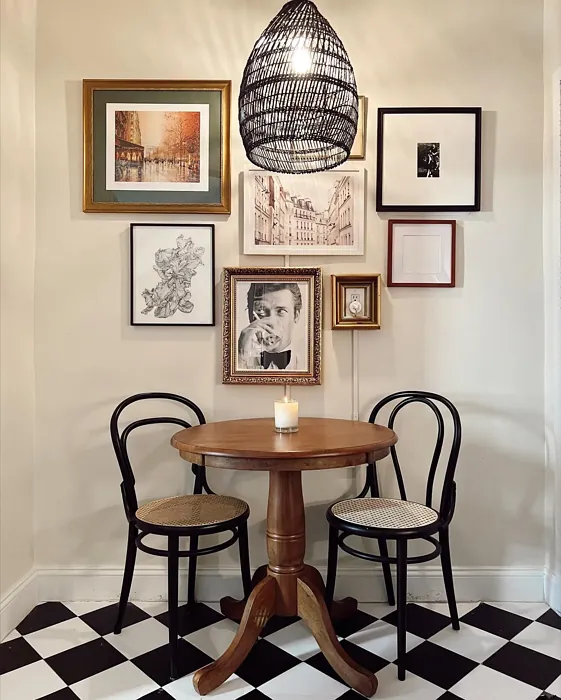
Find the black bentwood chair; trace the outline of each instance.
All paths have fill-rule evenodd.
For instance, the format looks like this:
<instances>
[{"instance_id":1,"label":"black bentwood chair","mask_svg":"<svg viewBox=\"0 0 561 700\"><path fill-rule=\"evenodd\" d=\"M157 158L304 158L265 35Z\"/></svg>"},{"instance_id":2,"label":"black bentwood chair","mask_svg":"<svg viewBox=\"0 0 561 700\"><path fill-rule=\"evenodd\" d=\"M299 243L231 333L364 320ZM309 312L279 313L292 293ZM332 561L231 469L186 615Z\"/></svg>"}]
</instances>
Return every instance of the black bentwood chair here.
<instances>
[{"instance_id":1,"label":"black bentwood chair","mask_svg":"<svg viewBox=\"0 0 561 700\"><path fill-rule=\"evenodd\" d=\"M177 496L155 500L139 506L135 490L135 480L127 449L127 441L132 431L140 427L157 424L172 424L185 428L191 427L190 423L176 417L151 417L132 422L120 432L118 425L120 416L124 409L136 402L149 399L159 399L175 401L190 409L200 425L206 422L203 413L196 404L180 395L159 392L135 394L121 402L113 412L110 423L111 438L122 476L121 490L125 512L129 524L126 560L118 611L114 632L120 634L132 583L137 548L146 553L168 558L168 586L170 673L172 679L177 677L178 605L178 565L180 556L189 558L188 581L188 606L195 603L195 585L197 557L221 551L238 541L243 588L245 598L251 593L251 581L248 544L247 522L250 512L248 504L237 498L217 495L209 488L204 467L192 465L192 470L195 476L194 495ZM220 544L199 549L199 536L228 532L232 532L232 537ZM149 534L168 536L168 549L154 549L141 541ZM179 537L190 537L189 549L179 551Z\"/></svg>"},{"instance_id":2,"label":"black bentwood chair","mask_svg":"<svg viewBox=\"0 0 561 700\"><path fill-rule=\"evenodd\" d=\"M455 631L460 629L454 590L449 541L449 526L454 513L456 497L456 485L454 478L461 442L461 423L457 408L447 399L437 394L421 391L403 391L388 396L379 402L371 412L369 422L374 423L380 410L388 404L398 401L390 413L388 427L393 429L396 416L402 408L414 403L422 403L430 408L437 420L437 439L430 466L426 488L426 505L408 501L403 478L395 447L390 448L401 499L387 499L380 496L375 463L367 465L365 486L356 498L337 502L327 510L327 519L330 526L326 600L328 607L333 599L336 575L338 548L360 558L381 563L389 605L395 605L390 564L397 564L398 679L405 680L407 565L427 562L440 556L452 624ZM439 509L433 509L433 491L436 474L441 458L444 439L445 423L440 406L447 408L452 417L453 435L445 471ZM344 541L352 535L378 540L380 555L373 555L353 548ZM435 547L428 555L407 557L408 541L413 539L427 540ZM387 540L396 540L396 557L389 557Z\"/></svg>"}]
</instances>

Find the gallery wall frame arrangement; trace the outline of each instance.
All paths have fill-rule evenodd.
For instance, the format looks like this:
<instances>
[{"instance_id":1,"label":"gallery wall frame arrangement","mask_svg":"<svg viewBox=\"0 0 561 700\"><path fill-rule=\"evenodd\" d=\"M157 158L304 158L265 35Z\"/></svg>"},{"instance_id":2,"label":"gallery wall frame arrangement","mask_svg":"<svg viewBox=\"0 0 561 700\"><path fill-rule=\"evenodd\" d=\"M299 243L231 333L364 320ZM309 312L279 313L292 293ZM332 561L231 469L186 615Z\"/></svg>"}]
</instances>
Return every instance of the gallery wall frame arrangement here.
<instances>
[{"instance_id":1,"label":"gallery wall frame arrangement","mask_svg":"<svg viewBox=\"0 0 561 700\"><path fill-rule=\"evenodd\" d=\"M455 287L456 279L456 220L411 220L388 220L388 242L387 287Z\"/></svg>"},{"instance_id":2,"label":"gallery wall frame arrangement","mask_svg":"<svg viewBox=\"0 0 561 700\"><path fill-rule=\"evenodd\" d=\"M366 157L367 119L368 115L367 113L368 105L366 96L359 95L358 108L358 123L356 136L348 160L364 160Z\"/></svg>"},{"instance_id":3,"label":"gallery wall frame arrangement","mask_svg":"<svg viewBox=\"0 0 561 700\"><path fill-rule=\"evenodd\" d=\"M321 268L312 267L279 268L229 267L223 270L223 384L273 384L316 385L321 383L321 341L322 277Z\"/></svg>"},{"instance_id":4,"label":"gallery wall frame arrangement","mask_svg":"<svg viewBox=\"0 0 561 700\"><path fill-rule=\"evenodd\" d=\"M93 212L229 214L231 210L230 139L231 81L83 80L84 169L83 211Z\"/></svg>"},{"instance_id":5,"label":"gallery wall frame arrangement","mask_svg":"<svg viewBox=\"0 0 561 700\"><path fill-rule=\"evenodd\" d=\"M346 170L341 169L311 174L306 176L276 173L255 169L244 171L244 253L259 255L362 255L364 251L365 199L365 171L360 169Z\"/></svg>"},{"instance_id":6,"label":"gallery wall frame arrangement","mask_svg":"<svg viewBox=\"0 0 561 700\"><path fill-rule=\"evenodd\" d=\"M215 228L213 224L143 224L131 223L130 228L130 323L134 326L215 326L215 274L214 251Z\"/></svg>"},{"instance_id":7,"label":"gallery wall frame arrangement","mask_svg":"<svg viewBox=\"0 0 561 700\"><path fill-rule=\"evenodd\" d=\"M378 212L432 212L479 211L481 207L481 155L482 109L478 107L403 107L399 108L382 108L378 109L376 207Z\"/></svg>"},{"instance_id":8,"label":"gallery wall frame arrangement","mask_svg":"<svg viewBox=\"0 0 561 700\"><path fill-rule=\"evenodd\" d=\"M332 275L332 330L376 330L381 328L381 274L338 275Z\"/></svg>"}]
</instances>

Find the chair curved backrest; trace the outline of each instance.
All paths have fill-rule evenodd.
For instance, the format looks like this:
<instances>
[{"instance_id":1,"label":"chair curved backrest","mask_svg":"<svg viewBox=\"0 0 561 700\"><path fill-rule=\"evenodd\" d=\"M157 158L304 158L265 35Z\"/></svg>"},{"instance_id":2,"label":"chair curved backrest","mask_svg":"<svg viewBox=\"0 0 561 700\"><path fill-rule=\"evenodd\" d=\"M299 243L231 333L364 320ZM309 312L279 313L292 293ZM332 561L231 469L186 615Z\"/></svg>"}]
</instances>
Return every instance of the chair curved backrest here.
<instances>
[{"instance_id":1,"label":"chair curved backrest","mask_svg":"<svg viewBox=\"0 0 561 700\"><path fill-rule=\"evenodd\" d=\"M206 420L202 411L195 403L188 399L179 395L165 392L147 392L133 395L122 401L113 411L110 421L110 433L113 446L122 477L122 482L120 486L127 519L131 522L138 507L138 502L135 487L135 478L128 452L127 445L128 438L133 431L140 427L157 424L172 424L185 428L191 428L192 424L180 418L165 416L150 417L131 422L121 431L119 427L119 420L124 410L132 404L141 401L153 399L168 400L181 404L190 410L196 417L198 424L205 424ZM208 493L212 493L206 480L206 472L204 467L192 464L192 469L195 476L194 493L199 494L204 490Z\"/></svg>"},{"instance_id":2,"label":"chair curved backrest","mask_svg":"<svg viewBox=\"0 0 561 700\"><path fill-rule=\"evenodd\" d=\"M427 506L433 507L434 493L434 484L437 471L441 462L446 462L443 484L440 501L439 513L444 522L450 522L454 511L456 486L454 479L461 443L461 421L458 411L452 402L445 397L432 392L411 390L394 393L379 401L372 410L369 419L369 423L375 423L380 411L389 404L397 403L392 409L387 424L389 428L393 429L398 413L407 406L418 403L428 406L436 418L437 426L437 435L435 448L433 452L427 479L425 501ZM392 446L390 451L400 495L402 500L407 500L405 485L396 447ZM441 408L446 408L452 418L453 435L449 453L447 459L442 456L445 432L445 422ZM367 480L363 490L359 496L364 497L370 488L373 496L379 496L376 468L376 464L369 464L367 468Z\"/></svg>"}]
</instances>

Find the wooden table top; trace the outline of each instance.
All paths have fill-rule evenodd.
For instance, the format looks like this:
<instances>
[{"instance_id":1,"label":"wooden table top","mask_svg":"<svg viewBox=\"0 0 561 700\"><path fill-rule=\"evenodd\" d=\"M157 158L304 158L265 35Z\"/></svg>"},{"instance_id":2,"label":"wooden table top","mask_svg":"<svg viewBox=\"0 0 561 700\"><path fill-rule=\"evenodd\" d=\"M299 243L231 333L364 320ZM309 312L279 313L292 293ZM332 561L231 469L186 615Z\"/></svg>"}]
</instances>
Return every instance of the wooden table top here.
<instances>
[{"instance_id":1,"label":"wooden table top","mask_svg":"<svg viewBox=\"0 0 561 700\"><path fill-rule=\"evenodd\" d=\"M207 458L202 460L198 459L196 463L225 468L267 470L280 469L326 469L363 463L376 453L384 457L391 446L397 442L397 435L389 428L359 421L322 418L299 418L299 432L284 435L275 431L273 418L258 418L211 423L183 430L172 436L172 445L180 451L186 460L196 456ZM296 461L295 466L289 466L290 459Z\"/></svg>"}]
</instances>

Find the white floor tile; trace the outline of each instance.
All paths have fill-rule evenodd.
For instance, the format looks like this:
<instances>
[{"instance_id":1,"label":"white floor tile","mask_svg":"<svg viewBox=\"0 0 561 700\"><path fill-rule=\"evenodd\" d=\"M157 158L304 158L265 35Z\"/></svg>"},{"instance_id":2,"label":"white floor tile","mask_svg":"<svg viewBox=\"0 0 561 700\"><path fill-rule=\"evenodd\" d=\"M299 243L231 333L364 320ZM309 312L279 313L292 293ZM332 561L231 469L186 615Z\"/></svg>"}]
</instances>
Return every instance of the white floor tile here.
<instances>
[{"instance_id":1,"label":"white floor tile","mask_svg":"<svg viewBox=\"0 0 561 700\"><path fill-rule=\"evenodd\" d=\"M561 661L561 630L556 629L538 622L533 622L512 639L513 642L541 653L555 658Z\"/></svg>"},{"instance_id":2,"label":"white floor tile","mask_svg":"<svg viewBox=\"0 0 561 700\"><path fill-rule=\"evenodd\" d=\"M6 636L2 641L2 643L11 641L21 636L19 632L16 630L14 630Z\"/></svg>"},{"instance_id":3,"label":"white floor tile","mask_svg":"<svg viewBox=\"0 0 561 700\"><path fill-rule=\"evenodd\" d=\"M150 618L124 628L120 634L116 635L111 633L104 638L130 660L154 649L168 644L169 638L169 632L167 627L154 618Z\"/></svg>"},{"instance_id":4,"label":"white floor tile","mask_svg":"<svg viewBox=\"0 0 561 700\"><path fill-rule=\"evenodd\" d=\"M302 621L299 621L266 637L267 641L272 643L301 660L305 660L313 656L318 653L318 646L316 641L306 624Z\"/></svg>"},{"instance_id":5,"label":"white floor tile","mask_svg":"<svg viewBox=\"0 0 561 700\"><path fill-rule=\"evenodd\" d=\"M39 661L0 676L0 699L5 700L35 700L65 687L66 685L54 671L49 667L45 661Z\"/></svg>"},{"instance_id":6,"label":"white floor tile","mask_svg":"<svg viewBox=\"0 0 561 700\"><path fill-rule=\"evenodd\" d=\"M82 700L138 700L149 693L158 689L158 685L138 668L128 661L89 678L83 680L71 686L72 691Z\"/></svg>"},{"instance_id":7,"label":"white floor tile","mask_svg":"<svg viewBox=\"0 0 561 700\"><path fill-rule=\"evenodd\" d=\"M422 607L449 617L449 607L447 602L441 603L429 602L431 603L416 603ZM479 601L475 602L471 602L457 603L458 614L460 618L473 610L480 605Z\"/></svg>"},{"instance_id":8,"label":"white floor tile","mask_svg":"<svg viewBox=\"0 0 561 700\"><path fill-rule=\"evenodd\" d=\"M347 691L346 686L304 663L298 665L276 677L259 687L260 691L273 700L320 700L334 700Z\"/></svg>"},{"instance_id":9,"label":"white floor tile","mask_svg":"<svg viewBox=\"0 0 561 700\"><path fill-rule=\"evenodd\" d=\"M378 619L377 621L347 638L348 641L373 653L382 658L394 662L397 658L397 627ZM411 650L423 642L425 640L407 632L406 639L407 651Z\"/></svg>"},{"instance_id":10,"label":"white floor tile","mask_svg":"<svg viewBox=\"0 0 561 700\"><path fill-rule=\"evenodd\" d=\"M154 617L161 614L168 612L168 605L166 601L134 601L134 605L141 609L150 615Z\"/></svg>"},{"instance_id":11,"label":"white floor tile","mask_svg":"<svg viewBox=\"0 0 561 700\"><path fill-rule=\"evenodd\" d=\"M485 666L479 666L449 690L464 700L535 700L539 693L537 689Z\"/></svg>"},{"instance_id":12,"label":"white floor tile","mask_svg":"<svg viewBox=\"0 0 561 700\"><path fill-rule=\"evenodd\" d=\"M459 631L454 630L449 626L430 638L430 641L443 647L475 661L481 663L507 643L506 639L502 638L466 624L461 626Z\"/></svg>"},{"instance_id":13,"label":"white floor tile","mask_svg":"<svg viewBox=\"0 0 561 700\"><path fill-rule=\"evenodd\" d=\"M372 604L359 604L359 610L380 619L388 615L396 610L396 607L383 603L376 603Z\"/></svg>"},{"instance_id":14,"label":"white floor tile","mask_svg":"<svg viewBox=\"0 0 561 700\"><path fill-rule=\"evenodd\" d=\"M39 653L42 658L46 658L99 638L99 635L88 625L78 617L75 617L52 626L41 629L25 636L26 641Z\"/></svg>"},{"instance_id":15,"label":"white floor tile","mask_svg":"<svg viewBox=\"0 0 561 700\"><path fill-rule=\"evenodd\" d=\"M216 659L224 653L237 633L240 626L227 618L219 622L201 629L184 637L189 642L205 653L213 659Z\"/></svg>"},{"instance_id":16,"label":"white floor tile","mask_svg":"<svg viewBox=\"0 0 561 700\"><path fill-rule=\"evenodd\" d=\"M232 675L226 682L210 693L205 696L205 698L218 698L221 700L235 700L240 697L247 694L252 690L251 686L236 675ZM165 691L170 695L177 700L200 700L200 696L195 690L193 686L193 673L175 681L164 687Z\"/></svg>"},{"instance_id":17,"label":"white floor tile","mask_svg":"<svg viewBox=\"0 0 561 700\"><path fill-rule=\"evenodd\" d=\"M532 602L534 603L514 602L493 602L488 604L506 611L531 619L536 620L549 609L546 603L540 603Z\"/></svg>"},{"instance_id":18,"label":"white floor tile","mask_svg":"<svg viewBox=\"0 0 561 700\"><path fill-rule=\"evenodd\" d=\"M555 681L554 681L552 685L547 688L547 692L554 695L561 696L561 676Z\"/></svg>"},{"instance_id":19,"label":"white floor tile","mask_svg":"<svg viewBox=\"0 0 561 700\"><path fill-rule=\"evenodd\" d=\"M436 700L444 694L444 690L429 682L409 672L408 672L404 681L399 681L397 675L397 668L393 663L386 667L376 674L378 681L378 688L374 697L378 700L423 700ZM485 700L498 700L490 696Z\"/></svg>"},{"instance_id":20,"label":"white floor tile","mask_svg":"<svg viewBox=\"0 0 561 700\"><path fill-rule=\"evenodd\" d=\"M116 601L106 601L102 602L96 601L78 601L74 602L62 602L68 608L75 614L80 616L88 613L108 606L114 603Z\"/></svg>"}]
</instances>

